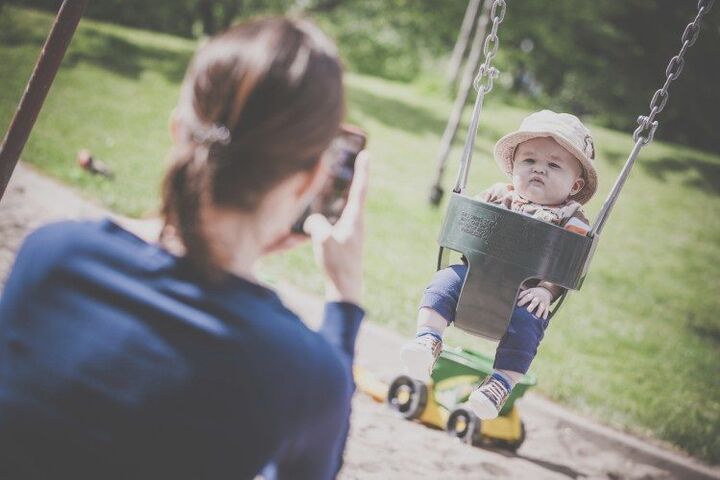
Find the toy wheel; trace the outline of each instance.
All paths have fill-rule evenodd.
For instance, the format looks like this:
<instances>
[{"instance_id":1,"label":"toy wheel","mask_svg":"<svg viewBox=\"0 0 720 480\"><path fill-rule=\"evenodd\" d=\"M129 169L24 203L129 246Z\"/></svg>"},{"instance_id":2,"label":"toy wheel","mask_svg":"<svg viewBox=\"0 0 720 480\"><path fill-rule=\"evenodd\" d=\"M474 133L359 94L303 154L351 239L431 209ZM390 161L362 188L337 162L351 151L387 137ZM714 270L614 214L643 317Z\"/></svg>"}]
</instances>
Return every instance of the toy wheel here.
<instances>
[{"instance_id":1,"label":"toy wheel","mask_svg":"<svg viewBox=\"0 0 720 480\"><path fill-rule=\"evenodd\" d=\"M480 419L478 419L474 413L467 408L463 407L456 407L450 414L446 426L446 432L452 437L457 438L470 445L475 445L479 443Z\"/></svg>"},{"instance_id":2,"label":"toy wheel","mask_svg":"<svg viewBox=\"0 0 720 480\"><path fill-rule=\"evenodd\" d=\"M432 206L438 206L443 198L444 192L443 188L438 185L434 185L431 189L429 196L429 201Z\"/></svg>"},{"instance_id":3,"label":"toy wheel","mask_svg":"<svg viewBox=\"0 0 720 480\"><path fill-rule=\"evenodd\" d=\"M387 397L387 401L390 407L398 412L406 419L414 419L420 417L426 406L428 393L426 384L403 375L396 378L389 387Z\"/></svg>"}]
</instances>

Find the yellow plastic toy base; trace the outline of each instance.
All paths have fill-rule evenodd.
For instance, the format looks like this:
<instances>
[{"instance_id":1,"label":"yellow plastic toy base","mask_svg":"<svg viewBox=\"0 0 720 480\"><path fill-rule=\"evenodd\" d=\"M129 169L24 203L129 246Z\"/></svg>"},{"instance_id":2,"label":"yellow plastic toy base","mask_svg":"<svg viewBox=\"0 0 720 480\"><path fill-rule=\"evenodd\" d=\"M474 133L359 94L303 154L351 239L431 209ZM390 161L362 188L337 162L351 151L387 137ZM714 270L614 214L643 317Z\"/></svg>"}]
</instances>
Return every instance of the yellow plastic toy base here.
<instances>
[{"instance_id":1,"label":"yellow plastic toy base","mask_svg":"<svg viewBox=\"0 0 720 480\"><path fill-rule=\"evenodd\" d=\"M519 440L522 435L522 428L519 410L514 405L509 414L505 416L500 416L494 419L481 421L480 426L480 433L487 438L513 442ZM357 388L379 402L385 402L389 386L378 379L370 372L362 367L354 366L354 376ZM419 419L421 423L441 429L445 429L450 412L436 401L432 384L428 384L428 395L426 407Z\"/></svg>"}]
</instances>

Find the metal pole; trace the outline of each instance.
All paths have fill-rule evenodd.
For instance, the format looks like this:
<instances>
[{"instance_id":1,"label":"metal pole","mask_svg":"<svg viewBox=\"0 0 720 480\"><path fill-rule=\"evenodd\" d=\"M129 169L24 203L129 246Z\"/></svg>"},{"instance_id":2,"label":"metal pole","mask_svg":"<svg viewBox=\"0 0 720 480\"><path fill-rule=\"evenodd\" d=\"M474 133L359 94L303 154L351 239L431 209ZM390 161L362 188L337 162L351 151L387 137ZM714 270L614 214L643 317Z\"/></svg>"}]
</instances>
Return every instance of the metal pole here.
<instances>
[{"instance_id":1,"label":"metal pole","mask_svg":"<svg viewBox=\"0 0 720 480\"><path fill-rule=\"evenodd\" d=\"M430 194L430 203L435 206L439 205L443 195L443 190L441 185L451 147L457 133L466 104L472 88L475 75L482 58L484 38L490 21L491 1L487 0L483 6L482 13L478 19L469 55L464 68L459 88L454 102L452 111L440 142L439 148L436 160L437 168Z\"/></svg>"},{"instance_id":2,"label":"metal pole","mask_svg":"<svg viewBox=\"0 0 720 480\"><path fill-rule=\"evenodd\" d=\"M461 165L456 182L452 192L463 193L466 186L469 173L470 163L476 135L485 94L485 92L482 88L478 93L474 106L470 125L464 146L463 153L461 159Z\"/></svg>"},{"instance_id":3,"label":"metal pole","mask_svg":"<svg viewBox=\"0 0 720 480\"><path fill-rule=\"evenodd\" d=\"M57 15L54 23L40 54L34 70L30 77L23 95L13 119L0 148L0 200L1 200L22 151L33 127L74 33L89 0L64 0Z\"/></svg>"},{"instance_id":4,"label":"metal pole","mask_svg":"<svg viewBox=\"0 0 720 480\"><path fill-rule=\"evenodd\" d=\"M604 203L588 235L592 237L600 234L605 223L628 177L638 155L641 149L646 143L645 139L639 138L636 142L623 168L612 189Z\"/></svg>"}]
</instances>

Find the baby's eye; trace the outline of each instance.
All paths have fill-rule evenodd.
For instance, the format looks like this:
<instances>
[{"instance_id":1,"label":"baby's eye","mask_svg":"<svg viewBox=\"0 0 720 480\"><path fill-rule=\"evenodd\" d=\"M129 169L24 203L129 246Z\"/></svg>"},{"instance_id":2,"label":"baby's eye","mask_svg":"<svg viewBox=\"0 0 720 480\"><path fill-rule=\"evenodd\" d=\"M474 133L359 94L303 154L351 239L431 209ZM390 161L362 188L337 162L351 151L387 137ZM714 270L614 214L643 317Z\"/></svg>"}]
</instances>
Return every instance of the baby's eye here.
<instances>
[{"instance_id":1,"label":"baby's eye","mask_svg":"<svg viewBox=\"0 0 720 480\"><path fill-rule=\"evenodd\" d=\"M526 164L531 164L535 163L535 160L531 158L527 158L522 160L522 162Z\"/></svg>"},{"instance_id":2,"label":"baby's eye","mask_svg":"<svg viewBox=\"0 0 720 480\"><path fill-rule=\"evenodd\" d=\"M560 165L557 164L553 162L549 163L550 167L556 169L561 168Z\"/></svg>"}]
</instances>

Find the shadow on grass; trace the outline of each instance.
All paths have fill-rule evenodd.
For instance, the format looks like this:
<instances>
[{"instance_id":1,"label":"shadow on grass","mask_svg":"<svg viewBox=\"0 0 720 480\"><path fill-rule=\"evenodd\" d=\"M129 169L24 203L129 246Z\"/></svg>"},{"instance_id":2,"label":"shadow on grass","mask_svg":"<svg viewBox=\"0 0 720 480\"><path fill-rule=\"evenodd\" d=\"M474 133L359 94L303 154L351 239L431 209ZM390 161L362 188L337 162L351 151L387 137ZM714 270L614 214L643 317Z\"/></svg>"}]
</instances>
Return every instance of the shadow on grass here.
<instances>
[{"instance_id":1,"label":"shadow on grass","mask_svg":"<svg viewBox=\"0 0 720 480\"><path fill-rule=\"evenodd\" d=\"M169 81L173 83L180 83L190 60L192 53L139 45L128 41L122 37L95 29L91 27L87 27L78 33L72 47L64 61L65 66L72 67L81 62L87 62L126 77L136 78L145 70L152 70L160 73Z\"/></svg>"},{"instance_id":2,"label":"shadow on grass","mask_svg":"<svg viewBox=\"0 0 720 480\"><path fill-rule=\"evenodd\" d=\"M687 315L687 328L697 336L701 338L710 340L717 345L720 345L720 324L713 318L707 318L707 316L698 316L693 312L689 312Z\"/></svg>"},{"instance_id":3,"label":"shadow on grass","mask_svg":"<svg viewBox=\"0 0 720 480\"><path fill-rule=\"evenodd\" d=\"M645 163L641 163L645 171L652 177L662 181L666 180L668 174L677 173L693 173L695 174L685 179L685 184L693 188L696 188L706 193L714 195L720 195L720 164L710 162L691 157L685 158L664 157L658 160Z\"/></svg>"},{"instance_id":4,"label":"shadow on grass","mask_svg":"<svg viewBox=\"0 0 720 480\"><path fill-rule=\"evenodd\" d=\"M601 155L602 159L606 160L610 165L615 166L619 165L620 163L624 163L628 156L629 152L624 152L613 150L601 150Z\"/></svg>"},{"instance_id":5,"label":"shadow on grass","mask_svg":"<svg viewBox=\"0 0 720 480\"><path fill-rule=\"evenodd\" d=\"M143 71L148 70L159 72L170 82L177 83L181 81L192 54L189 50L186 52L170 49L139 45L114 34L86 25L77 30L63 62L63 68L73 68L81 62L91 63L117 74L136 79ZM36 26L15 26L11 18L4 18L0 23L0 40L4 46L20 47L30 45L40 49L48 32Z\"/></svg>"},{"instance_id":6,"label":"shadow on grass","mask_svg":"<svg viewBox=\"0 0 720 480\"><path fill-rule=\"evenodd\" d=\"M39 48L44 42L49 29L46 33L35 28L24 28L11 20L14 20L10 15L4 16L0 12L0 44L4 47L15 47L30 44L35 45Z\"/></svg>"},{"instance_id":7,"label":"shadow on grass","mask_svg":"<svg viewBox=\"0 0 720 480\"><path fill-rule=\"evenodd\" d=\"M430 133L441 137L446 127L447 118L426 107L413 105L391 97L379 94L367 89L355 86L347 86L347 92L349 101L353 109L373 118L391 128L401 129L407 132L417 134ZM478 137L487 138L494 142L505 133L492 126L491 119L486 119L481 123L478 133ZM468 127L467 122L462 121L455 139L455 144L464 142ZM471 108L469 103L466 107L466 118Z\"/></svg>"}]
</instances>

